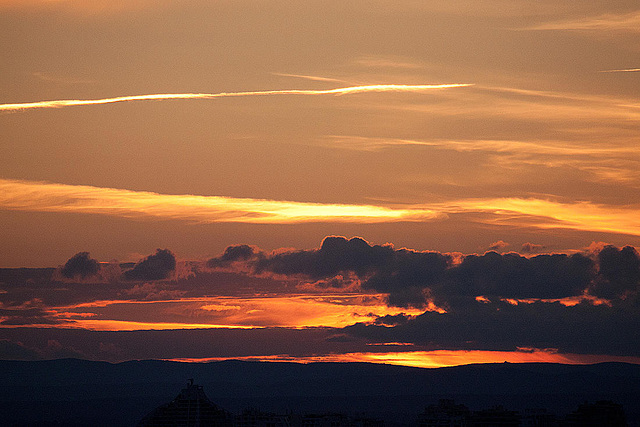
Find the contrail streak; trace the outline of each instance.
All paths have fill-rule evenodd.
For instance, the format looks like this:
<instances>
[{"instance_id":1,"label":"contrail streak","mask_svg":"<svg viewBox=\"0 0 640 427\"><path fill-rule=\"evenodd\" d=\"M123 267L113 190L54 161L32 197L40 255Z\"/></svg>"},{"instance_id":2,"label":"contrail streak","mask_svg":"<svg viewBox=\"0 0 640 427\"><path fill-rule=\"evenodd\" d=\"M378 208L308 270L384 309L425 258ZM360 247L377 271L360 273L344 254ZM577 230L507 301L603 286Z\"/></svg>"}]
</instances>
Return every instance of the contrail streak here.
<instances>
[{"instance_id":1,"label":"contrail streak","mask_svg":"<svg viewBox=\"0 0 640 427\"><path fill-rule=\"evenodd\" d=\"M356 86L325 90L310 90L296 89L238 92L200 93L156 94L126 96L89 100L61 100L43 101L24 103L0 104L0 111L14 111L30 109L57 108L76 106L98 105L134 101L168 100L185 99L209 99L229 97L261 96L278 95L342 95L373 92L417 92L433 90L472 86L471 84L410 85L383 84L385 85L374 85Z\"/></svg>"},{"instance_id":2,"label":"contrail streak","mask_svg":"<svg viewBox=\"0 0 640 427\"><path fill-rule=\"evenodd\" d=\"M599 71L602 73L615 73L634 72L640 72L640 68L631 68L629 69L619 69L605 70Z\"/></svg>"}]
</instances>

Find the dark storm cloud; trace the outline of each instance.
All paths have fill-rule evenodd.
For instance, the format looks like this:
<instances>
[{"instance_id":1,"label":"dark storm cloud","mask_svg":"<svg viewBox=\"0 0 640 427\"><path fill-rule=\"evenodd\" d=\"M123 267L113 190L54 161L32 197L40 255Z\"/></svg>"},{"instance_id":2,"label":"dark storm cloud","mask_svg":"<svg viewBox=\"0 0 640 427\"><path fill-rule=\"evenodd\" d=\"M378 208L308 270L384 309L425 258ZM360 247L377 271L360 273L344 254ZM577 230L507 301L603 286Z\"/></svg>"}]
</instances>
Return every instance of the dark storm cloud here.
<instances>
[{"instance_id":1,"label":"dark storm cloud","mask_svg":"<svg viewBox=\"0 0 640 427\"><path fill-rule=\"evenodd\" d=\"M64 277L69 279L78 278L84 279L85 278L97 275L100 270L100 266L97 260L90 258L89 253L87 252L79 252L69 259L61 269L61 273Z\"/></svg>"},{"instance_id":2,"label":"dark storm cloud","mask_svg":"<svg viewBox=\"0 0 640 427\"><path fill-rule=\"evenodd\" d=\"M207 262L207 266L211 268L224 267L229 266L232 262L241 261L246 261L264 256L257 247L244 244L240 245L236 245L228 246L220 257L212 258Z\"/></svg>"},{"instance_id":3,"label":"dark storm cloud","mask_svg":"<svg viewBox=\"0 0 640 427\"><path fill-rule=\"evenodd\" d=\"M91 331L79 329L26 328L14 329L0 329L0 340L5 340L8 353L15 355L20 349L16 348L17 343L33 352L24 352L25 358L32 358L34 353L46 357L56 350L76 353L87 359L116 362L128 360L183 358L236 357L262 355L279 355L302 356L331 353L336 354L372 350L363 339L341 334L341 331L331 328L309 328L299 329L277 328L243 329L211 329L124 331Z\"/></svg>"},{"instance_id":4,"label":"dark storm cloud","mask_svg":"<svg viewBox=\"0 0 640 427\"><path fill-rule=\"evenodd\" d=\"M637 305L595 305L585 302L572 306L566 306L557 302L552 303L542 302L515 305L502 301L485 303L474 302L445 313L428 312L393 327L379 324L358 324L345 328L345 332L372 342L408 342L431 349L464 350L515 350L519 348L554 348L563 353L602 354L640 356L640 311Z\"/></svg>"},{"instance_id":5,"label":"dark storm cloud","mask_svg":"<svg viewBox=\"0 0 640 427\"><path fill-rule=\"evenodd\" d=\"M373 245L360 238L332 237L325 238L318 249L279 251L268 254L248 245L231 246L204 269L169 282L153 282L152 277L167 278L175 268L175 257L167 250L161 250L137 264L128 274L145 282L80 283L56 280L49 270L24 270L0 269L0 317L4 325L55 324L62 322L51 307L98 300L135 300L176 299L209 295L251 296L292 292L343 290L386 293L390 304L402 307L423 306L433 302L447 313L428 312L416 317L403 315L381 316L369 324L359 324L343 329L299 333L281 329L271 329L267 332L218 332L124 333L102 334L93 349L76 345L77 338L65 342L67 332L52 329L38 334L51 336L65 348L73 348L97 358L180 357L198 357L264 354L266 350L289 354L299 348L299 353L318 351L323 346L350 343L349 350L358 351L363 343L397 342L412 343L425 349L465 349L510 350L518 348L557 348L562 352L640 355L640 256L635 248L594 245L589 252L572 254L548 254L526 257L516 253L467 255L397 249L390 245ZM222 346L216 351L203 343L193 353L177 347L163 348L169 338L186 345L187 338L219 338ZM7 335L12 328L0 329L0 339L10 339L13 344L4 346L19 353L18 340L29 348L43 349L47 342L34 345L18 339L24 328L16 329L18 335ZM159 340L150 350L138 350L132 337ZM551 300L573 297L573 303L585 296L590 297L571 307ZM298 348L295 338L305 341ZM270 344L269 338L281 340ZM94 336L87 332L82 339ZM233 264L233 271L225 270Z\"/></svg>"},{"instance_id":6,"label":"dark storm cloud","mask_svg":"<svg viewBox=\"0 0 640 427\"><path fill-rule=\"evenodd\" d=\"M395 326L408 323L407 322L412 318L404 314L399 314L395 315L389 315L381 316L375 319L374 324L376 325L391 326Z\"/></svg>"},{"instance_id":7,"label":"dark storm cloud","mask_svg":"<svg viewBox=\"0 0 640 427\"><path fill-rule=\"evenodd\" d=\"M168 278L175 269L176 267L176 260L174 254L167 249L157 249L155 254L150 255L143 260L137 263L131 270L125 271L124 277L129 280L160 280Z\"/></svg>"},{"instance_id":8,"label":"dark storm cloud","mask_svg":"<svg viewBox=\"0 0 640 427\"><path fill-rule=\"evenodd\" d=\"M452 260L450 255L433 252L420 252L403 249L396 250L390 245L371 245L363 239L356 237L349 239L336 236L331 236L324 239L319 249L295 251L266 256L258 260L254 265L257 273L267 271L283 275L303 275L315 279L324 279L334 277L341 273L355 273L362 281L362 289L388 293L390 303L399 306L423 306L426 302L425 289L441 281ZM330 280L325 282L337 288L349 286L339 286L338 282Z\"/></svg>"},{"instance_id":9,"label":"dark storm cloud","mask_svg":"<svg viewBox=\"0 0 640 427\"><path fill-rule=\"evenodd\" d=\"M268 277L257 277L238 272L220 271L199 271L194 274L171 281L144 281L112 280L101 282L60 281L60 277L54 274L55 269L0 269L0 308L16 310L37 307L62 307L97 301L122 300L134 301L167 300L186 298L194 298L213 295L222 296L251 296L257 293L285 293L291 290L286 286L292 283ZM103 266L101 274L106 270Z\"/></svg>"},{"instance_id":10,"label":"dark storm cloud","mask_svg":"<svg viewBox=\"0 0 640 427\"><path fill-rule=\"evenodd\" d=\"M403 249L393 251L393 255L386 264L380 265L376 272L363 282L362 287L368 289L389 294L389 303L400 307L415 306L423 306L429 298L426 291L444 280L447 270L451 266L452 259L450 255L433 252L419 252Z\"/></svg>"},{"instance_id":11,"label":"dark storm cloud","mask_svg":"<svg viewBox=\"0 0 640 427\"><path fill-rule=\"evenodd\" d=\"M597 297L617 297L636 288L640 277L640 264L637 252L631 246L619 250L611 246L588 254L545 254L528 257L513 252L503 254L488 252L482 255L455 256L447 253L395 249L390 245L372 245L358 237L347 239L343 237L331 236L324 239L320 248L267 254L247 245L230 246L222 256L209 261L210 266L220 266L232 261L242 261L257 274L268 272L290 277L301 276L314 280L322 288L345 288L350 286L354 278L359 279L363 290L386 293L390 304L399 307L423 307L430 301L446 306L462 303L479 295L495 300L502 298L517 299L558 299L583 295L589 289ZM532 252L540 249L541 245L525 244L522 248Z\"/></svg>"},{"instance_id":12,"label":"dark storm cloud","mask_svg":"<svg viewBox=\"0 0 640 427\"><path fill-rule=\"evenodd\" d=\"M613 246L605 246L599 253L597 257L599 265L599 276L589 292L598 297L610 299L615 298L620 298L631 292L637 293L640 282L640 256L635 248L629 246L619 249Z\"/></svg>"},{"instance_id":13,"label":"dark storm cloud","mask_svg":"<svg viewBox=\"0 0 640 427\"><path fill-rule=\"evenodd\" d=\"M499 254L495 252L489 252L483 255L467 255L460 264L449 270L445 281L440 283L433 292L437 297L446 300L448 296L484 296L497 298L501 297L517 299L533 298L554 299L580 295L589 285L595 276L595 264L593 260L581 254L567 255L563 254L543 255L527 258L515 253Z\"/></svg>"},{"instance_id":14,"label":"dark storm cloud","mask_svg":"<svg viewBox=\"0 0 640 427\"><path fill-rule=\"evenodd\" d=\"M364 276L386 264L393 258L394 251L391 246L371 245L361 238L355 237L348 239L343 237L329 236L324 239L320 249L295 251L273 255L258 261L256 265L257 272L265 270L284 275L301 274L316 279L332 276L345 271L352 271L360 276Z\"/></svg>"}]
</instances>

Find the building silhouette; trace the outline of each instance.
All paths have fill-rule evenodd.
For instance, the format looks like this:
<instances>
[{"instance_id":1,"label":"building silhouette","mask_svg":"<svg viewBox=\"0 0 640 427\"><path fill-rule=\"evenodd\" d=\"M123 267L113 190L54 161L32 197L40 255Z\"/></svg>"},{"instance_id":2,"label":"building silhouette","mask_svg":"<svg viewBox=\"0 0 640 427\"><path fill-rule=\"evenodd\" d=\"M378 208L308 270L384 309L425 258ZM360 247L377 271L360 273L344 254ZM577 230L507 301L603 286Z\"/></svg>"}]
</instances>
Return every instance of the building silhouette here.
<instances>
[{"instance_id":1,"label":"building silhouette","mask_svg":"<svg viewBox=\"0 0 640 427\"><path fill-rule=\"evenodd\" d=\"M203 390L203 386L195 385L191 378L187 384L186 388L182 389L176 398L170 402L159 407L154 410L146 416L138 423L138 427L229 427L233 426L233 419L230 413L219 407L209 400Z\"/></svg>"},{"instance_id":2,"label":"building silhouette","mask_svg":"<svg viewBox=\"0 0 640 427\"><path fill-rule=\"evenodd\" d=\"M280 427L384 427L384 422L378 419L370 418L364 416L352 417L342 414L331 413L309 414L301 415L291 412L284 415L261 411L256 409L247 409L235 415L219 407L208 399L201 386L194 384L193 379L189 379L186 388L182 389L174 400L157 408L147 415L138 423L137 427Z\"/></svg>"},{"instance_id":3,"label":"building silhouette","mask_svg":"<svg viewBox=\"0 0 640 427\"><path fill-rule=\"evenodd\" d=\"M384 420L368 417L363 414L356 416L330 412L301 414L290 411L284 414L265 412L255 409L247 409L234 415L210 401L204 392L203 387L195 384L191 378L187 384L171 402L160 406L151 412L138 423L137 427L337 427L384 427ZM441 399L437 405L429 405L417 418L417 427L621 427L628 426L622 405L609 401L598 401L594 403L582 403L574 412L562 417L553 414L544 409L527 409L522 412L508 410L499 404L486 409L472 411L465 405L456 403L451 399Z\"/></svg>"}]
</instances>

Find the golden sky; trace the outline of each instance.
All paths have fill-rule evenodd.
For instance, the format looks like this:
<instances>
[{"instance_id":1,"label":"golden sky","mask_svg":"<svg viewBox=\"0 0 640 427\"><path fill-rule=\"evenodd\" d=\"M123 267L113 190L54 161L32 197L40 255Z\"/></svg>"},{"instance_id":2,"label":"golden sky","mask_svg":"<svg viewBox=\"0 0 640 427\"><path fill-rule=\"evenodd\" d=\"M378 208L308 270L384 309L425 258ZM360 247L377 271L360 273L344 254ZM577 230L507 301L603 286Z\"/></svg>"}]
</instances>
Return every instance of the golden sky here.
<instances>
[{"instance_id":1,"label":"golden sky","mask_svg":"<svg viewBox=\"0 0 640 427\"><path fill-rule=\"evenodd\" d=\"M371 241L423 249L478 252L500 239L520 245L531 240L556 250L573 250L601 240L621 245L638 243L637 219L640 160L637 148L639 112L638 25L640 13L635 2L509 2L504 0L431 2L403 1L344 2L146 1L7 0L0 2L0 24L2 56L0 118L3 163L0 179L14 181L10 203L3 196L2 266L56 266L78 250L88 250L99 259L136 259L129 254L146 254L158 246L171 248L182 258L213 256L232 243L245 242L272 249L291 246L311 248L327 234L361 235ZM289 220L273 219L257 225L264 216L245 206L235 216L257 216L231 224L219 218L230 214L176 206L178 196L195 200L246 201L315 208ZM86 203L63 201L52 188L93 189L96 203L111 203L97 195L120 190L124 209L88 209ZM346 207L394 214L379 222ZM60 250L42 250L54 240ZM150 209L148 193L159 195ZM109 217L94 216L109 210Z\"/></svg>"},{"instance_id":2,"label":"golden sky","mask_svg":"<svg viewBox=\"0 0 640 427\"><path fill-rule=\"evenodd\" d=\"M640 246L640 8L637 1L500 0L376 1L117 0L0 0L0 267L58 267L83 250L100 262L135 262L159 248L169 248L180 263L213 259L235 244L257 245L264 254L317 248L326 236L361 236L372 244L449 254L452 260L493 249L499 252L589 254L598 269L598 247ZM380 286L362 290L365 275L349 287L353 304L328 302L311 282L329 277L295 278L294 291L278 292L276 300L229 293L221 303L214 292L151 299L147 307L120 294L110 294L104 307L81 314L75 304L96 303L100 296L64 302L6 297L3 305L48 311L42 319L59 318L90 329L137 330L152 324L165 330L178 323L185 327L343 328L389 315L417 316L422 313L398 309ZM566 297L587 298L592 285ZM376 305L361 304L362 295L378 298ZM150 315L160 305L167 321ZM273 316L246 315L264 310ZM219 311L221 304L239 308Z\"/></svg>"}]
</instances>

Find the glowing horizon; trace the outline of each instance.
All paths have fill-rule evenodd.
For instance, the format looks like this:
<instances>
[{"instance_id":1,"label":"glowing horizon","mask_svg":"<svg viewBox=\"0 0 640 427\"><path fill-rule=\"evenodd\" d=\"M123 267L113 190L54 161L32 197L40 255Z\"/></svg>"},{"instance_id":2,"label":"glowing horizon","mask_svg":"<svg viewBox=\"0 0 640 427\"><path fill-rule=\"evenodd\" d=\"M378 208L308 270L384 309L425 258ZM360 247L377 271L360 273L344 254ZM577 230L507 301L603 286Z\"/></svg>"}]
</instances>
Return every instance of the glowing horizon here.
<instances>
[{"instance_id":1,"label":"glowing horizon","mask_svg":"<svg viewBox=\"0 0 640 427\"><path fill-rule=\"evenodd\" d=\"M410 351L402 352L366 352L304 356L273 355L237 357L187 358L180 358L162 359L170 361L193 363L204 363L228 360L256 361L265 362L290 362L306 364L322 362L345 363L370 363L385 364L423 368L436 368L489 363L539 363L588 364L608 362L618 362L640 364L640 357L559 353L553 350L539 349L508 351L457 350Z\"/></svg>"}]
</instances>

